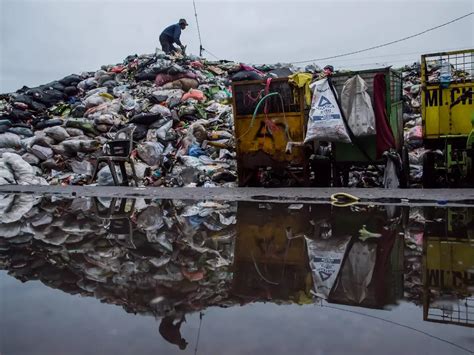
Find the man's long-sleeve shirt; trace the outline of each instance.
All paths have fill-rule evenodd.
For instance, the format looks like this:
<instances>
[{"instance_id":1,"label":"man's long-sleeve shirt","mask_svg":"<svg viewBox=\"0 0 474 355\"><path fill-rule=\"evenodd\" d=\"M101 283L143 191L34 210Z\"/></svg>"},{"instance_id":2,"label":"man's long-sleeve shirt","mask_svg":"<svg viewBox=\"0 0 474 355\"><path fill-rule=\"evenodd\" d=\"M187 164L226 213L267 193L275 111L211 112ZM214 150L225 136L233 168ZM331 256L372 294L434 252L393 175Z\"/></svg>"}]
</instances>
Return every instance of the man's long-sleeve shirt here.
<instances>
[{"instance_id":1,"label":"man's long-sleeve shirt","mask_svg":"<svg viewBox=\"0 0 474 355\"><path fill-rule=\"evenodd\" d=\"M164 29L161 35L165 35L166 36L172 40L172 43L175 43L181 46L180 36L181 34L181 28L179 24L174 24Z\"/></svg>"}]
</instances>

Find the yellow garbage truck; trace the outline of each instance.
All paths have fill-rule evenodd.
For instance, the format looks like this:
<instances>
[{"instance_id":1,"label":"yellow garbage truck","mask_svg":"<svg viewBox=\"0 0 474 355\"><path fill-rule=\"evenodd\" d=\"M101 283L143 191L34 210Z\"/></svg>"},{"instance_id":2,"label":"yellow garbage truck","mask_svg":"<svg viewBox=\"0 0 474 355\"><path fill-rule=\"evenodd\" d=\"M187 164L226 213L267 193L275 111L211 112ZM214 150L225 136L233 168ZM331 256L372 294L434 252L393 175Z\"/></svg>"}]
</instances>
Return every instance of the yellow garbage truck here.
<instances>
[{"instance_id":1,"label":"yellow garbage truck","mask_svg":"<svg viewBox=\"0 0 474 355\"><path fill-rule=\"evenodd\" d=\"M474 106L473 99L474 77L474 49L465 50L428 54L421 56L422 111L422 122L424 147L430 150L424 155L423 164L423 186L428 188L441 186L474 186L474 178L473 164L474 156Z\"/></svg>"}]
</instances>

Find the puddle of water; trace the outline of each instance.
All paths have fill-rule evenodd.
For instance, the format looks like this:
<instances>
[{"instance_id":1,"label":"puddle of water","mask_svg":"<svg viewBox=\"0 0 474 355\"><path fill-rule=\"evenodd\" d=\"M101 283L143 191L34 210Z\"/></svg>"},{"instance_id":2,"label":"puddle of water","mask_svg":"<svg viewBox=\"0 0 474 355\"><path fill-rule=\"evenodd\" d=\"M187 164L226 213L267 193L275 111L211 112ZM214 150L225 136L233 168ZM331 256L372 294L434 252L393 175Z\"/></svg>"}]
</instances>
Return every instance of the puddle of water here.
<instances>
[{"instance_id":1,"label":"puddle of water","mask_svg":"<svg viewBox=\"0 0 474 355\"><path fill-rule=\"evenodd\" d=\"M90 353L141 354L172 353L229 354L295 353L314 354L398 354L402 353L465 354L474 350L474 208L367 206L336 207L331 205L248 202L179 201L108 198L66 198L0 194L0 271L0 354L79 354Z\"/></svg>"}]
</instances>

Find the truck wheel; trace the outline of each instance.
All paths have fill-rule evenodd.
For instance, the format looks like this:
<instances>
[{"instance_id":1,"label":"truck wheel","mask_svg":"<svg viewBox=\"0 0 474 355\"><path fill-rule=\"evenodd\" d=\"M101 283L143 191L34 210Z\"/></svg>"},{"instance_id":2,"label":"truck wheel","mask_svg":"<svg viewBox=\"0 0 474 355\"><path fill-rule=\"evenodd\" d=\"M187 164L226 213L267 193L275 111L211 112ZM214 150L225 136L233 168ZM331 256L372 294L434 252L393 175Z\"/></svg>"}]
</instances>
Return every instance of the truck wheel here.
<instances>
[{"instance_id":1,"label":"truck wheel","mask_svg":"<svg viewBox=\"0 0 474 355\"><path fill-rule=\"evenodd\" d=\"M423 158L423 176L422 180L423 184L423 188L432 188L436 187L436 180L435 159L435 155L431 152L426 152Z\"/></svg>"}]
</instances>

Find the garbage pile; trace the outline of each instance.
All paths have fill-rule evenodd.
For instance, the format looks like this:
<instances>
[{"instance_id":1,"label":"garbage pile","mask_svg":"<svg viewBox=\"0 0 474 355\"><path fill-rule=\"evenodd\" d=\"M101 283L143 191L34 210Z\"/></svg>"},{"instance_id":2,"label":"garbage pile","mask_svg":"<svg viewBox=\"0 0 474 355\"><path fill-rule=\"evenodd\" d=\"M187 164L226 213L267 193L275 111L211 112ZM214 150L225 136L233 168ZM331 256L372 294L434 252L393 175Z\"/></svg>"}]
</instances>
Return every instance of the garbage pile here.
<instances>
[{"instance_id":1,"label":"garbage pile","mask_svg":"<svg viewBox=\"0 0 474 355\"><path fill-rule=\"evenodd\" d=\"M23 281L39 280L50 287L60 289L68 293L95 297L104 302L122 306L127 312L150 314L160 317L177 310L188 313L213 305L226 306L228 301L232 273L230 269L233 259L235 236L235 205L200 202L193 204L174 201L164 201L147 204L139 200L91 198L68 199L41 198L24 195L2 195L0 199L0 269L7 269L9 274Z\"/></svg>"},{"instance_id":2,"label":"garbage pile","mask_svg":"<svg viewBox=\"0 0 474 355\"><path fill-rule=\"evenodd\" d=\"M421 108L421 64L415 63L410 66L406 66L402 69L403 91L403 110L404 136L405 146L409 149L410 172L410 185L413 187L421 187L423 170L423 156L426 151L423 147L422 127Z\"/></svg>"},{"instance_id":3,"label":"garbage pile","mask_svg":"<svg viewBox=\"0 0 474 355\"><path fill-rule=\"evenodd\" d=\"M211 62L195 57L171 57L158 53L153 55L129 56L120 64L103 66L97 71L70 75L59 80L33 88L24 87L14 93L0 95L0 157L7 153L17 154L16 163L30 165L35 175L44 177L49 184L82 185L87 183L92 173L92 168L105 143L115 138L115 132L125 127L134 127L133 140L135 144L130 156L135 161L137 176L145 185L162 186L234 186L236 179L236 171L230 84L231 75L238 78L261 74L253 68L226 61ZM99 172L99 184L112 184L110 168L106 167ZM14 180L1 176L10 183Z\"/></svg>"}]
</instances>

